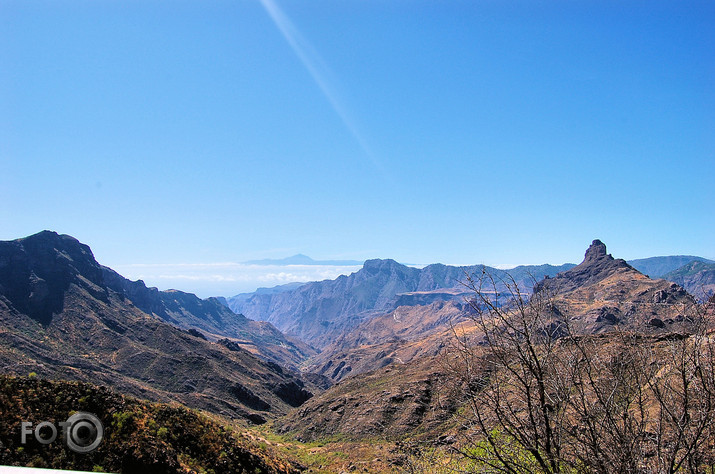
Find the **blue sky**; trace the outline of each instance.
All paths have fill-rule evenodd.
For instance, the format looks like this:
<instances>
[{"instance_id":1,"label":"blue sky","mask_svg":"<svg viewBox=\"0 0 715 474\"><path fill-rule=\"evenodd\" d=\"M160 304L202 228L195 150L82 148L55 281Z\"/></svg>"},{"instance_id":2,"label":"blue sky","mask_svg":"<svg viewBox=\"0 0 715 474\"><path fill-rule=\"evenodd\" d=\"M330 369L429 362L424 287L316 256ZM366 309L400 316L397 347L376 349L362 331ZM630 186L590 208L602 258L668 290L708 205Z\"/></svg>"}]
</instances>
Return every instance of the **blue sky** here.
<instances>
[{"instance_id":1,"label":"blue sky","mask_svg":"<svg viewBox=\"0 0 715 474\"><path fill-rule=\"evenodd\" d=\"M715 259L715 27L714 2L606 1L403 1L399 0L75 1L0 1L0 239L12 239L48 229L75 236L92 247L99 261L152 284L211 294L211 281L158 279L148 268L176 269L178 264L213 265L304 253L316 259L393 258L407 263L506 264L579 262L591 239L601 238L615 256L629 258L690 253ZM236 292L263 285L258 279L236 284Z\"/></svg>"}]
</instances>

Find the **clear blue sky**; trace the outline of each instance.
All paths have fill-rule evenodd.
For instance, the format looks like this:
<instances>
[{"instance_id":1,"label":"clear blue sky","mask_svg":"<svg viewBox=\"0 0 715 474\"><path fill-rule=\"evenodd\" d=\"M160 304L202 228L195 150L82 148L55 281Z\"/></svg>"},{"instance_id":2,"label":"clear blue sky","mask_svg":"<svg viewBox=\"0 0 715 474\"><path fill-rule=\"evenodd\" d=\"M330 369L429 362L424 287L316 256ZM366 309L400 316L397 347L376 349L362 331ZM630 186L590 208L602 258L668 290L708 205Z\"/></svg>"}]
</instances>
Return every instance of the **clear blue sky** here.
<instances>
[{"instance_id":1,"label":"clear blue sky","mask_svg":"<svg viewBox=\"0 0 715 474\"><path fill-rule=\"evenodd\" d=\"M410 263L476 263L501 264L578 262L592 239L601 238L616 257L633 258L679 253L715 258L715 5L712 1L412 1L388 0L75 1L0 0L0 240L12 239L48 229L75 236L92 247L99 261L110 266L231 262L304 253L314 258L391 258Z\"/></svg>"}]
</instances>

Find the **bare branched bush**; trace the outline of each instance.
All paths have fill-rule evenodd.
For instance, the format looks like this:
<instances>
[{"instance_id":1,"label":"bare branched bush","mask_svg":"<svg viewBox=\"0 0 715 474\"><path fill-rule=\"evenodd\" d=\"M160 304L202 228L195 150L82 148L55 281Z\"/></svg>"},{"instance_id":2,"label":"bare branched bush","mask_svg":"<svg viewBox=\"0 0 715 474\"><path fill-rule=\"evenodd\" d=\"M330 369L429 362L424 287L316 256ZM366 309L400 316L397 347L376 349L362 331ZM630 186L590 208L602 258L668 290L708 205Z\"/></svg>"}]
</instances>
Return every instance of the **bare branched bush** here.
<instances>
[{"instance_id":1,"label":"bare branched bush","mask_svg":"<svg viewBox=\"0 0 715 474\"><path fill-rule=\"evenodd\" d=\"M454 381L463 390L465 406L460 413L460 443L450 449L470 463L471 468L486 472L526 473L589 472L609 473L660 472L715 472L715 347L706 327L703 307L693 306L688 312L693 324L689 332L656 335L617 331L601 334L584 334L570 319L564 305L559 305L554 293L544 288L532 295L525 295L513 279L496 280L485 272L480 278L469 278L467 283L476 296L469 302L473 312L474 328L454 327L454 344L445 359Z\"/></svg>"}]
</instances>

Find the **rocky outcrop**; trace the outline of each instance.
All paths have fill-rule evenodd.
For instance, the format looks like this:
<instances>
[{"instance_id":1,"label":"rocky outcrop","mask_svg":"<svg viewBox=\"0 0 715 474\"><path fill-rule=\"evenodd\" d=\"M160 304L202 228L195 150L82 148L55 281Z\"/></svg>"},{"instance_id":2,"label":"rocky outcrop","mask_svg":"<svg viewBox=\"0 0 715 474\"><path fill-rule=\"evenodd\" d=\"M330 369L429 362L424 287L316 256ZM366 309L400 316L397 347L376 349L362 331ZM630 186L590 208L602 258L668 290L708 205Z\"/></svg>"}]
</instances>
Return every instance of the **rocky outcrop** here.
<instances>
[{"instance_id":1,"label":"rocky outcrop","mask_svg":"<svg viewBox=\"0 0 715 474\"><path fill-rule=\"evenodd\" d=\"M561 293L566 293L573 290L599 282L618 272L636 272L625 260L619 259L614 259L611 255L607 253L606 246L600 240L596 239L592 243L587 250L582 263L566 271L560 273L553 278L547 278L540 282L534 286L534 292L541 291L547 289L554 292Z\"/></svg>"},{"instance_id":2,"label":"rocky outcrop","mask_svg":"<svg viewBox=\"0 0 715 474\"><path fill-rule=\"evenodd\" d=\"M688 324L688 315L696 303L693 297L677 284L663 280L652 280L635 269L622 259L615 259L607 253L606 246L599 240L594 240L585 255L582 263L551 278L545 279L534 287L534 292L541 292L551 298L563 313L568 315L574 331L590 334L610 331L615 328L647 332L685 330Z\"/></svg>"}]
</instances>

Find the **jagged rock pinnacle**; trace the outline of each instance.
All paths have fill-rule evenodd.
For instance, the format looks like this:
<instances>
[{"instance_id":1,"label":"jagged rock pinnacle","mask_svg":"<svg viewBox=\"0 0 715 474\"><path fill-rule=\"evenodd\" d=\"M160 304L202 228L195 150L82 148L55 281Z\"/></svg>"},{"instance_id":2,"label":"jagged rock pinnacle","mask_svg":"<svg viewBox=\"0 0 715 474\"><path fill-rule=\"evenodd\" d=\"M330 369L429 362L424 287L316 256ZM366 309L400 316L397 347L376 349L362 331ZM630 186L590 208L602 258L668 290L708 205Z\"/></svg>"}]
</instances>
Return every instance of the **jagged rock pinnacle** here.
<instances>
[{"instance_id":1,"label":"jagged rock pinnacle","mask_svg":"<svg viewBox=\"0 0 715 474\"><path fill-rule=\"evenodd\" d=\"M592 243L585 253L585 257L584 261L591 261L599 259L607 256L607 250L606 245L602 242L596 238Z\"/></svg>"}]
</instances>

